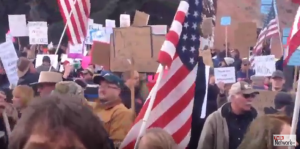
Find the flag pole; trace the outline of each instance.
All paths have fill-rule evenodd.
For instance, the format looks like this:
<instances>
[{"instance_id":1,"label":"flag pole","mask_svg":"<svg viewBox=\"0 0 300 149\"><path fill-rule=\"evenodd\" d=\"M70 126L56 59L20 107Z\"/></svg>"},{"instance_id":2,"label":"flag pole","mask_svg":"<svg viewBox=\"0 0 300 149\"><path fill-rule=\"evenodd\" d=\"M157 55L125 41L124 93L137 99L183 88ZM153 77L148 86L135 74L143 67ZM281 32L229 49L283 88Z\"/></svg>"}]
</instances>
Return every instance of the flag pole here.
<instances>
[{"instance_id":1,"label":"flag pole","mask_svg":"<svg viewBox=\"0 0 300 149\"><path fill-rule=\"evenodd\" d=\"M150 92L147 99L150 97L149 105L148 105L147 109L143 118L142 125L139 132L138 136L135 143L134 149L137 149L138 145L139 141L138 143L140 136L141 138L143 134L146 129L146 124L149 118L150 114L151 111L154 103L154 99L155 100L158 89L158 87L161 81L164 71L164 66L163 66L160 64L158 68L158 74L159 72L157 80L153 88Z\"/></svg>"},{"instance_id":2,"label":"flag pole","mask_svg":"<svg viewBox=\"0 0 300 149\"><path fill-rule=\"evenodd\" d=\"M61 44L62 40L67 28L68 23L71 21L71 15L73 14L75 7L76 6L72 5L71 11L68 16L67 19L67 21L65 25L62 33L57 46L54 54L56 55ZM75 0L74 3L74 5L77 1L78 0ZM51 66L49 69L50 72L51 68Z\"/></svg>"},{"instance_id":3,"label":"flag pole","mask_svg":"<svg viewBox=\"0 0 300 149\"><path fill-rule=\"evenodd\" d=\"M273 1L273 2L275 14L277 23L278 23L278 27L277 25L278 29L280 42L281 46L282 54L283 54L284 47L283 46L282 37L281 39L282 35L281 37L280 23L278 14L276 0Z\"/></svg>"}]
</instances>

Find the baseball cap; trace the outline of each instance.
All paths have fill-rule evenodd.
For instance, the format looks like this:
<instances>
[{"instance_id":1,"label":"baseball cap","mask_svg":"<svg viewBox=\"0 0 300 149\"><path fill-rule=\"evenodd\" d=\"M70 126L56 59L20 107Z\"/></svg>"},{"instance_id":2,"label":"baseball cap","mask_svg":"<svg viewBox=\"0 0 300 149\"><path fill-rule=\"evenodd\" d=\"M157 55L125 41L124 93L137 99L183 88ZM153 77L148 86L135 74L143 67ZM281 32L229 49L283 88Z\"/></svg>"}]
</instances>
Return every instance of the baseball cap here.
<instances>
[{"instance_id":1,"label":"baseball cap","mask_svg":"<svg viewBox=\"0 0 300 149\"><path fill-rule=\"evenodd\" d=\"M110 73L106 73L105 75L95 75L93 78L94 83L95 83L99 84L100 82L105 80L106 81L113 84L117 85L119 88L123 88L124 84L123 80L119 78L119 77L115 75Z\"/></svg>"},{"instance_id":2,"label":"baseball cap","mask_svg":"<svg viewBox=\"0 0 300 149\"><path fill-rule=\"evenodd\" d=\"M294 104L294 100L291 94L283 92L278 92L275 97L274 100L275 109L280 109L284 106L292 105Z\"/></svg>"},{"instance_id":3,"label":"baseball cap","mask_svg":"<svg viewBox=\"0 0 300 149\"><path fill-rule=\"evenodd\" d=\"M42 62L46 62L51 63L51 60L49 56L44 56L42 60Z\"/></svg>"},{"instance_id":4,"label":"baseball cap","mask_svg":"<svg viewBox=\"0 0 300 149\"><path fill-rule=\"evenodd\" d=\"M229 95L233 95L238 93L247 94L259 94L259 92L257 90L253 89L251 85L244 81L241 81L234 83L231 87L229 91Z\"/></svg>"},{"instance_id":5,"label":"baseball cap","mask_svg":"<svg viewBox=\"0 0 300 149\"><path fill-rule=\"evenodd\" d=\"M274 77L281 78L283 79L284 77L284 75L282 71L281 70L277 70L273 72L271 78L276 78Z\"/></svg>"}]
</instances>

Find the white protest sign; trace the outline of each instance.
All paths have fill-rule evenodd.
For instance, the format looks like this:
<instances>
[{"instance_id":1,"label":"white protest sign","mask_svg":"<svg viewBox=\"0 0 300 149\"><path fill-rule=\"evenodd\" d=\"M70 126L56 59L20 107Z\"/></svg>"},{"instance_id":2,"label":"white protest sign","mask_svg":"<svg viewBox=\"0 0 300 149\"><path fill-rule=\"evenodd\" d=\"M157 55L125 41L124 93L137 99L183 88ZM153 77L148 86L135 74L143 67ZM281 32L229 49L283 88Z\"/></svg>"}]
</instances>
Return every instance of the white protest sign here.
<instances>
[{"instance_id":1,"label":"white protest sign","mask_svg":"<svg viewBox=\"0 0 300 149\"><path fill-rule=\"evenodd\" d=\"M68 58L72 58L74 59L78 58L81 59L83 55L85 50L86 50L86 46L83 44L70 44L69 42L68 47Z\"/></svg>"},{"instance_id":2,"label":"white protest sign","mask_svg":"<svg viewBox=\"0 0 300 149\"><path fill-rule=\"evenodd\" d=\"M152 33L152 34L159 35L163 35L167 34L167 25L151 25Z\"/></svg>"},{"instance_id":3,"label":"white protest sign","mask_svg":"<svg viewBox=\"0 0 300 149\"><path fill-rule=\"evenodd\" d=\"M10 83L10 84L17 85L18 81L17 68L18 55L17 57L16 51L12 42L13 41L10 41L0 44L0 57L3 64L3 66L6 72L8 79Z\"/></svg>"},{"instance_id":4,"label":"white protest sign","mask_svg":"<svg viewBox=\"0 0 300 149\"><path fill-rule=\"evenodd\" d=\"M26 18L25 14L21 14L23 15L8 15L9 25L10 33L11 33L13 37L21 37L28 36L28 30L26 22Z\"/></svg>"},{"instance_id":5,"label":"white protest sign","mask_svg":"<svg viewBox=\"0 0 300 149\"><path fill-rule=\"evenodd\" d=\"M65 61L69 61L71 65L72 64L74 63L74 59L68 58L68 55L66 54L62 54L61 57L61 62L63 63ZM62 72L64 70L63 65L60 65L60 67L59 71Z\"/></svg>"},{"instance_id":6,"label":"white protest sign","mask_svg":"<svg viewBox=\"0 0 300 149\"><path fill-rule=\"evenodd\" d=\"M48 43L48 31L47 22L28 22L29 38L29 43L34 45L35 44L42 44L47 45Z\"/></svg>"},{"instance_id":7,"label":"white protest sign","mask_svg":"<svg viewBox=\"0 0 300 149\"><path fill-rule=\"evenodd\" d=\"M236 82L236 78L235 69L234 67L222 67L218 68L214 68L215 82L217 83L222 82L226 84L229 83L234 83Z\"/></svg>"},{"instance_id":8,"label":"white protest sign","mask_svg":"<svg viewBox=\"0 0 300 149\"><path fill-rule=\"evenodd\" d=\"M121 14L120 17L120 27L129 27L130 25L130 15L126 14Z\"/></svg>"},{"instance_id":9,"label":"white protest sign","mask_svg":"<svg viewBox=\"0 0 300 149\"><path fill-rule=\"evenodd\" d=\"M85 40L86 38L85 43L86 44L91 44L90 40L89 42L90 38L90 34L89 34L93 27L94 21L93 19L89 19L88 21L88 25L87 34Z\"/></svg>"},{"instance_id":10,"label":"white protest sign","mask_svg":"<svg viewBox=\"0 0 300 149\"><path fill-rule=\"evenodd\" d=\"M89 29L87 34L88 34L87 38L86 39L85 44L92 45L93 43L93 36L94 32L96 32L103 28L103 25L101 24L97 24L93 23L90 27L89 25Z\"/></svg>"},{"instance_id":11,"label":"white protest sign","mask_svg":"<svg viewBox=\"0 0 300 149\"><path fill-rule=\"evenodd\" d=\"M267 55L265 56L255 56L254 58L254 62L255 76L271 76L274 71L276 71L275 62L276 62L275 60L275 56L273 55Z\"/></svg>"},{"instance_id":12,"label":"white protest sign","mask_svg":"<svg viewBox=\"0 0 300 149\"><path fill-rule=\"evenodd\" d=\"M105 22L105 27L111 28L115 28L116 27L115 22L115 20L106 19Z\"/></svg>"},{"instance_id":13,"label":"white protest sign","mask_svg":"<svg viewBox=\"0 0 300 149\"><path fill-rule=\"evenodd\" d=\"M93 33L92 35L93 39L93 41L97 41L106 43L110 43L110 33L106 33L106 29L104 28L103 28L99 30L98 31Z\"/></svg>"},{"instance_id":14,"label":"white protest sign","mask_svg":"<svg viewBox=\"0 0 300 149\"><path fill-rule=\"evenodd\" d=\"M48 56L49 57L51 61L51 65L55 68L59 67L58 66L58 55L48 54L38 54L36 57L36 62L35 67L38 67L43 64L42 60L44 56Z\"/></svg>"}]
</instances>

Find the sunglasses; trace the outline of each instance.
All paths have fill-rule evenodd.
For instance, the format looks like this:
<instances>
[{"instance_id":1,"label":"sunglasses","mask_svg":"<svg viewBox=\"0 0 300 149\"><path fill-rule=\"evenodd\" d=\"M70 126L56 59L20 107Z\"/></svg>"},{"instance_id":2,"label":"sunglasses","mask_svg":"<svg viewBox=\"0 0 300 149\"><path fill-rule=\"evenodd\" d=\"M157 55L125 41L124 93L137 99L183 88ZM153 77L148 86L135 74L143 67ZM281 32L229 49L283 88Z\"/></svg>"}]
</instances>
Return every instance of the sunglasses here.
<instances>
[{"instance_id":1,"label":"sunglasses","mask_svg":"<svg viewBox=\"0 0 300 149\"><path fill-rule=\"evenodd\" d=\"M247 99L248 98L255 98L256 96L256 94L243 94L243 97Z\"/></svg>"}]
</instances>

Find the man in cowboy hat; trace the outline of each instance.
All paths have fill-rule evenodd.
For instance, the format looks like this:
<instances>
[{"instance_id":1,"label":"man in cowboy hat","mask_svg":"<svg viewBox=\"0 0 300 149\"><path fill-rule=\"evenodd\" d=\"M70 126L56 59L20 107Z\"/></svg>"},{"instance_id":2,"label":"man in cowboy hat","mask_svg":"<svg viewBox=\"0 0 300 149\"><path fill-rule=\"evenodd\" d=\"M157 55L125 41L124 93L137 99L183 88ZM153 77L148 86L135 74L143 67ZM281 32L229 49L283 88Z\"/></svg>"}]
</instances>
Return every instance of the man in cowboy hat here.
<instances>
[{"instance_id":1,"label":"man in cowboy hat","mask_svg":"<svg viewBox=\"0 0 300 149\"><path fill-rule=\"evenodd\" d=\"M39 78L38 82L33 83L30 85L36 86L40 96L45 96L50 94L55 88L55 84L59 82L63 81L62 78L62 74L57 72L43 71L42 71L39 76Z\"/></svg>"},{"instance_id":2,"label":"man in cowboy hat","mask_svg":"<svg viewBox=\"0 0 300 149\"><path fill-rule=\"evenodd\" d=\"M115 147L118 147L119 143L121 143L130 129L131 126L134 120L134 112L133 112L125 107L122 103L122 101L119 96L120 96L121 91L124 86L124 82L118 77L113 74L109 73L106 74L102 76L98 75L94 76L94 82L99 84L99 88L98 92L100 101L96 101L96 105L94 110L103 122L105 128L109 135L109 138L113 140Z\"/></svg>"},{"instance_id":3,"label":"man in cowboy hat","mask_svg":"<svg viewBox=\"0 0 300 149\"><path fill-rule=\"evenodd\" d=\"M29 59L22 57L20 57L17 63L17 72L19 79L18 85L28 85L34 82L37 82L39 77L39 75L36 71L36 70L33 64Z\"/></svg>"}]
</instances>

